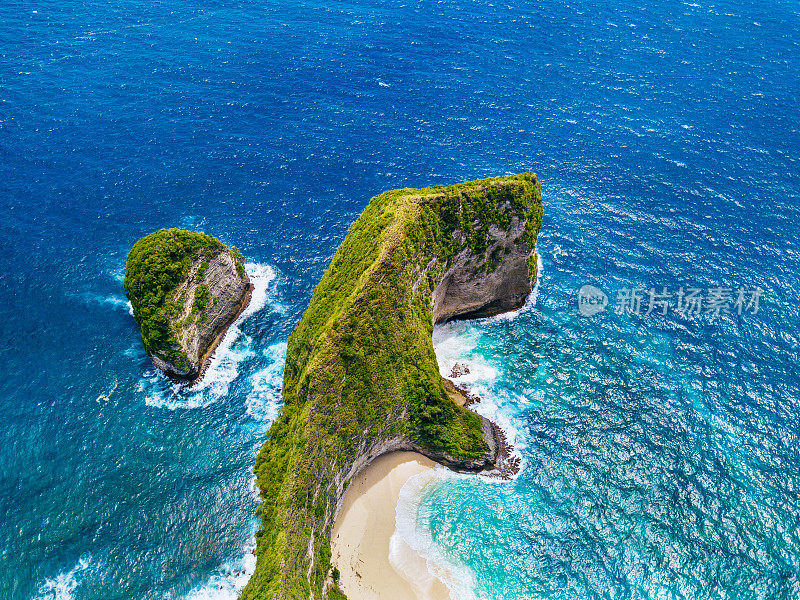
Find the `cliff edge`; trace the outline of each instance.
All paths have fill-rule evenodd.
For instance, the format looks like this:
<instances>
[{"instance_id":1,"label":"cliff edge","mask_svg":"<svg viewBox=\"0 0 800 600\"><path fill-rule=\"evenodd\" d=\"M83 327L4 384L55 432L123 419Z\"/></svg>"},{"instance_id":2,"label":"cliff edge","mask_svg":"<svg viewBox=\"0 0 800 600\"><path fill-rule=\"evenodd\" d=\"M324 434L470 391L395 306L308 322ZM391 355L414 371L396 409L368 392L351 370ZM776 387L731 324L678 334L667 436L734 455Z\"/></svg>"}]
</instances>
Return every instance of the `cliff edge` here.
<instances>
[{"instance_id":1,"label":"cliff edge","mask_svg":"<svg viewBox=\"0 0 800 600\"><path fill-rule=\"evenodd\" d=\"M455 470L474 472L494 469L501 443L496 426L450 399L452 391L439 374L432 343L433 323L495 314L522 306L536 278L535 246L542 219L541 189L533 172L448 186L390 191L375 197L351 227L316 289L301 320L289 338L283 385L283 406L256 461L255 472L263 501L257 510L262 524L257 534L257 568L241 596L243 600L343 598L330 573L330 533L349 481L378 455L397 450L415 450Z\"/></svg>"},{"instance_id":2,"label":"cliff edge","mask_svg":"<svg viewBox=\"0 0 800 600\"><path fill-rule=\"evenodd\" d=\"M127 257L124 286L142 335L144 346L154 365L173 379L190 382L199 379L213 351L228 328L249 303L252 286L245 270L241 253L209 235L172 228L159 230L137 241Z\"/></svg>"}]
</instances>

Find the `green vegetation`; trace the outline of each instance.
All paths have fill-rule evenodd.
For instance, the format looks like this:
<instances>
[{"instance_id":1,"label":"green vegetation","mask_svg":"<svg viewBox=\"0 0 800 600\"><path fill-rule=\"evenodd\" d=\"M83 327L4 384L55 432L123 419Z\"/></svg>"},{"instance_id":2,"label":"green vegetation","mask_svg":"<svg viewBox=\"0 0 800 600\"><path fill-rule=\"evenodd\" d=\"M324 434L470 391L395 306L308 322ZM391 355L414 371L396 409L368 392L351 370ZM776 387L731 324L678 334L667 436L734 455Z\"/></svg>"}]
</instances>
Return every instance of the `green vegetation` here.
<instances>
[{"instance_id":1,"label":"green vegetation","mask_svg":"<svg viewBox=\"0 0 800 600\"><path fill-rule=\"evenodd\" d=\"M236 261L236 268L238 273L241 278L246 278L246 272L244 266L244 259L243 255L239 249L235 247L231 247L230 249Z\"/></svg>"},{"instance_id":2,"label":"green vegetation","mask_svg":"<svg viewBox=\"0 0 800 600\"><path fill-rule=\"evenodd\" d=\"M225 249L225 245L212 236L197 232L191 232L174 228L159 230L137 241L127 257L124 287L133 307L136 320L140 328L145 349L149 354L158 356L179 369L189 366L187 356L179 347L171 321L179 316L183 310L184 296L173 298L176 289L186 277L193 263L202 255L204 260L200 268L204 271L209 261ZM207 287L200 286L193 305L193 312L202 311L209 300ZM201 288L205 290L205 296L201 295Z\"/></svg>"},{"instance_id":3,"label":"green vegetation","mask_svg":"<svg viewBox=\"0 0 800 600\"><path fill-rule=\"evenodd\" d=\"M196 276L198 280L202 279L210 263L209 259L205 259L201 264L197 271Z\"/></svg>"},{"instance_id":4,"label":"green vegetation","mask_svg":"<svg viewBox=\"0 0 800 600\"><path fill-rule=\"evenodd\" d=\"M205 308L211 299L208 287L204 284L200 284L196 288L192 311L193 313L202 312Z\"/></svg>"},{"instance_id":5,"label":"green vegetation","mask_svg":"<svg viewBox=\"0 0 800 600\"><path fill-rule=\"evenodd\" d=\"M348 600L345 594L341 592L341 590L336 586L328 590L327 596L328 600Z\"/></svg>"},{"instance_id":6,"label":"green vegetation","mask_svg":"<svg viewBox=\"0 0 800 600\"><path fill-rule=\"evenodd\" d=\"M514 215L527 220L526 230L516 242L533 251L542 220L541 190L534 173L482 180L457 185L389 191L373 198L351 228L313 294L306 312L289 338L283 385L283 406L256 461L255 470L263 501L258 510L262 525L257 534L257 568L242 596L243 600L330 598L345 598L336 585L326 588L327 577L337 578L330 565L330 534L341 481L356 458L382 442L402 435L427 448L461 460L482 456L487 450L481 431L480 417L452 403L442 383L432 345L432 292L445 272L449 259L466 245L483 259L477 261L476 272L495 269L507 251L484 257L490 243L488 230L493 223L507 230ZM456 230L463 234L464 244L458 244Z\"/></svg>"}]
</instances>

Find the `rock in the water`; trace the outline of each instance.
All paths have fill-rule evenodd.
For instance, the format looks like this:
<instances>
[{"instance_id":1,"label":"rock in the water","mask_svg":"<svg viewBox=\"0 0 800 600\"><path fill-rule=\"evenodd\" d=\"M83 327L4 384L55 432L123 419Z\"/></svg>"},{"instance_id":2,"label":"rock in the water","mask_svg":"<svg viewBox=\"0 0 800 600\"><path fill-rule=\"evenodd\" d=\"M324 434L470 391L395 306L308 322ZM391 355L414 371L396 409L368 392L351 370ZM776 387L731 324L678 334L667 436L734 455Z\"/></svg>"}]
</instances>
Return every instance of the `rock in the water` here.
<instances>
[{"instance_id":1,"label":"rock in the water","mask_svg":"<svg viewBox=\"0 0 800 600\"><path fill-rule=\"evenodd\" d=\"M469 369L468 365L461 363L455 363L451 370L450 378L457 378L470 373L470 369Z\"/></svg>"},{"instance_id":2,"label":"rock in the water","mask_svg":"<svg viewBox=\"0 0 800 600\"><path fill-rule=\"evenodd\" d=\"M238 250L226 246L212 236L173 228L160 230L139 240L128 254L124 287L132 304L135 318L140 328L145 348L155 366L174 379L192 382L200 377L209 358L226 331L249 303L252 285L244 268L242 255Z\"/></svg>"}]
</instances>

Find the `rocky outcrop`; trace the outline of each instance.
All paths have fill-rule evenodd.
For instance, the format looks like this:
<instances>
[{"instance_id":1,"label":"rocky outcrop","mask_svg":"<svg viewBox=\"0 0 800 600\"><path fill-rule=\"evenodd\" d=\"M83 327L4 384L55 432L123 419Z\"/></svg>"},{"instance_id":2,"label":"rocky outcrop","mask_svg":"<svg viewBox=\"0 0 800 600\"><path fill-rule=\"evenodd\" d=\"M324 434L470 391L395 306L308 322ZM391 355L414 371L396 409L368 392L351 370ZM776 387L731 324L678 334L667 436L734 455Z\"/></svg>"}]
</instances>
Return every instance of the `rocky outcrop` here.
<instances>
[{"instance_id":1,"label":"rocky outcrop","mask_svg":"<svg viewBox=\"0 0 800 600\"><path fill-rule=\"evenodd\" d=\"M195 382L201 377L211 355L229 327L248 305L253 287L244 268L242 255L235 249L227 247L215 238L201 233L169 229L158 231L138 241L129 254L126 271L125 287L141 330L145 347L155 366L173 379L186 382Z\"/></svg>"},{"instance_id":2,"label":"rocky outcrop","mask_svg":"<svg viewBox=\"0 0 800 600\"><path fill-rule=\"evenodd\" d=\"M458 319L487 317L521 308L532 288L532 278L529 272L529 260L532 250L524 235L527 221L514 215L507 230L493 223L488 230L488 245L485 251L477 255L471 247L465 245L465 233L459 230L455 233L457 245L464 248L452 258L448 268L433 292L433 319L436 324ZM505 212L511 209L505 202L499 209Z\"/></svg>"},{"instance_id":3,"label":"rocky outcrop","mask_svg":"<svg viewBox=\"0 0 800 600\"><path fill-rule=\"evenodd\" d=\"M456 362L453 366L451 370L450 377L453 378L457 378L461 377L470 373L470 370L467 364L461 363Z\"/></svg>"},{"instance_id":4,"label":"rocky outcrop","mask_svg":"<svg viewBox=\"0 0 800 600\"><path fill-rule=\"evenodd\" d=\"M310 304L288 341L283 386L283 406L256 461L255 472L263 501L257 510L262 524L257 536L257 566L241 600L341 598L330 577L330 530L351 480L377 456L399 450L413 450L460 472L494 472L503 477L513 471L513 463L502 463L510 450L500 429L465 406L476 401L441 377L432 344L433 323L495 314L522 306L536 276L535 248L542 217L541 189L533 172L432 188L393 190L375 197L350 229L313 294Z\"/></svg>"},{"instance_id":5,"label":"rocky outcrop","mask_svg":"<svg viewBox=\"0 0 800 600\"><path fill-rule=\"evenodd\" d=\"M242 277L237 270L237 260L230 249L226 248L215 257L207 261L207 267L203 269L206 259L202 257L196 258L185 279L174 292L174 298L181 300L183 305L180 313L171 318L171 322L179 347L187 355L187 364L170 364L157 355L150 356L155 366L174 379L195 382L199 379L215 349L229 327L245 309L249 303L253 287L247 275ZM207 294L208 299L203 308L196 310L203 302L198 302L199 296Z\"/></svg>"}]
</instances>

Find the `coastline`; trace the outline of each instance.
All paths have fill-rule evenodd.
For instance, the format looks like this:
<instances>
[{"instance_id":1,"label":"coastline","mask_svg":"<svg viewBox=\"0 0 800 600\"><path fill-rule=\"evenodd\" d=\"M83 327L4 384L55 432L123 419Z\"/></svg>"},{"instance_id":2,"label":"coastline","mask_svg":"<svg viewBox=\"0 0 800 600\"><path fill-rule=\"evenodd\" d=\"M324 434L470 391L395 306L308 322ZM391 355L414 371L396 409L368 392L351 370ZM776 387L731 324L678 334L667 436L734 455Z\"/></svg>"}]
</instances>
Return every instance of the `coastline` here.
<instances>
[{"instance_id":1,"label":"coastline","mask_svg":"<svg viewBox=\"0 0 800 600\"><path fill-rule=\"evenodd\" d=\"M392 537L396 531L396 509L401 489L408 479L438 466L434 461L414 452L401 451L380 456L370 463L351 483L345 495L331 535L331 562L340 572L339 586L350 600L452 600L447 587L427 570L425 559L405 544L393 544ZM392 552L396 555L400 552L404 573L400 574L389 559Z\"/></svg>"},{"instance_id":2,"label":"coastline","mask_svg":"<svg viewBox=\"0 0 800 600\"><path fill-rule=\"evenodd\" d=\"M543 214L541 186L533 172L426 188L390 190L373 197L349 229L288 340L282 390L283 404L257 457L254 470L262 500L258 510L261 521L255 573L242 592L241 600L258 600L268 595L291 597L338 597L330 585L341 578L331 563L330 534L353 476L374 458L391 450L412 449L455 471L469 473L496 471L500 439L488 419L452 401L438 368L431 336L431 324L476 314L485 306L519 307L531 289L532 260ZM462 599L460 580L449 577L449 564L440 569L438 556L428 556L428 543L417 549L431 571ZM403 524L404 511L391 511L393 494L389 493L377 512L396 512L402 536L415 549L418 539ZM404 574L409 570L389 543L391 564ZM412 586L420 584L414 571L406 577ZM438 470L420 473L420 480L440 474Z\"/></svg>"}]
</instances>

